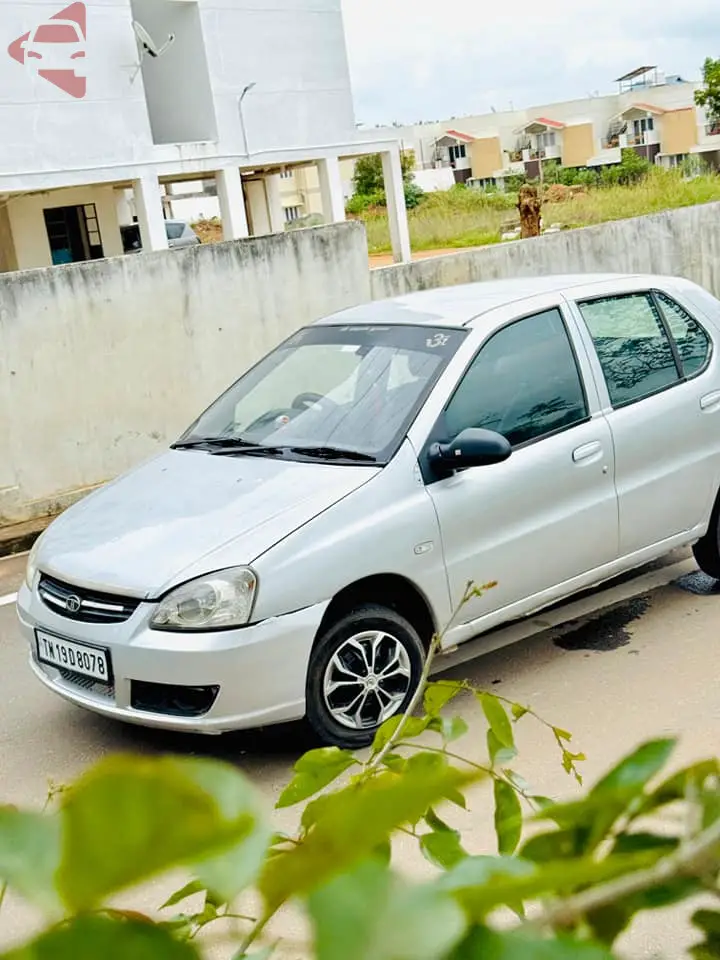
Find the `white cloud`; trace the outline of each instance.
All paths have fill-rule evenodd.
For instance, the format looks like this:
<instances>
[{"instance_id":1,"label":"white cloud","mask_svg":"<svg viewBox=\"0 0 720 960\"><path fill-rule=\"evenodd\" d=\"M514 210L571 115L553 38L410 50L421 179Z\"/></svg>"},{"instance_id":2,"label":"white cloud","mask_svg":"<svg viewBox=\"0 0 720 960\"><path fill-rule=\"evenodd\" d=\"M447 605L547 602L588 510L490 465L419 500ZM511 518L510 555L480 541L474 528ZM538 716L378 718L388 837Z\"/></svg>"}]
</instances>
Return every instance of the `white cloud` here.
<instances>
[{"instance_id":1,"label":"white cloud","mask_svg":"<svg viewBox=\"0 0 720 960\"><path fill-rule=\"evenodd\" d=\"M689 79L697 79L705 56L720 56L720 18L716 0L684 0L683 5L662 6L655 0L603 0L599 3L572 0L508 0L494 8L480 0L342 0L358 120L365 123L438 119L487 111L492 106L503 109L583 97L596 90L613 92L615 77L646 62Z\"/></svg>"}]
</instances>

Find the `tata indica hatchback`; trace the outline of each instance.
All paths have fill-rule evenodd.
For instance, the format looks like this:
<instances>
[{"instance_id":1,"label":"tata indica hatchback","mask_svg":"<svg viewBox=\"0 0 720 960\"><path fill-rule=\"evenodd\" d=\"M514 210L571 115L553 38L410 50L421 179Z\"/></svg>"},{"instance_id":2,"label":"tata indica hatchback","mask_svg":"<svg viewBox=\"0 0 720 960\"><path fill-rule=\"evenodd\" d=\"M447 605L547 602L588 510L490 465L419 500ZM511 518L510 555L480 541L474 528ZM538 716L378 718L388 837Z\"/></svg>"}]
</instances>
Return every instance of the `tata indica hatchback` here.
<instances>
[{"instance_id":1,"label":"tata indica hatchback","mask_svg":"<svg viewBox=\"0 0 720 960\"><path fill-rule=\"evenodd\" d=\"M448 649L689 543L703 571L720 578L719 512L720 462L720 302L689 281L656 277L587 275L480 284L429 291L354 308L299 330L232 385L171 448L76 504L52 524L33 549L17 605L34 672L51 690L78 705L116 719L175 730L218 733L306 717L324 742L350 746L366 744L382 722L406 707L420 678L424 654L434 632L446 627L469 581L497 581L498 587L465 603L443 638Z\"/></svg>"}]
</instances>

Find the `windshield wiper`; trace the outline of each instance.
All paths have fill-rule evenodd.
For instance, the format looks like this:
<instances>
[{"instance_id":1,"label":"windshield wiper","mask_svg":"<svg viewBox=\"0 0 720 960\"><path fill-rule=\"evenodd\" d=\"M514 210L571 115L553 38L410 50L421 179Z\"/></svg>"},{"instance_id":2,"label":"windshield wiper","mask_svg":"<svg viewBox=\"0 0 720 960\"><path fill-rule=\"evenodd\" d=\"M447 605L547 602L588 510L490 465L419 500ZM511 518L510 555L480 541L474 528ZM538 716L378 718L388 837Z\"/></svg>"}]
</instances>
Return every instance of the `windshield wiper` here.
<instances>
[{"instance_id":1,"label":"windshield wiper","mask_svg":"<svg viewBox=\"0 0 720 960\"><path fill-rule=\"evenodd\" d=\"M294 446L290 448L292 452L313 458L332 460L337 459L359 461L357 462L377 463L377 458L371 455L355 450L324 445L322 446Z\"/></svg>"},{"instance_id":2,"label":"windshield wiper","mask_svg":"<svg viewBox=\"0 0 720 960\"><path fill-rule=\"evenodd\" d=\"M212 455L245 454L255 453L276 454L284 453L289 448L280 446L264 445L255 444L242 438L224 437L208 437L195 440L180 441L172 446L173 449L198 449L205 450Z\"/></svg>"}]
</instances>

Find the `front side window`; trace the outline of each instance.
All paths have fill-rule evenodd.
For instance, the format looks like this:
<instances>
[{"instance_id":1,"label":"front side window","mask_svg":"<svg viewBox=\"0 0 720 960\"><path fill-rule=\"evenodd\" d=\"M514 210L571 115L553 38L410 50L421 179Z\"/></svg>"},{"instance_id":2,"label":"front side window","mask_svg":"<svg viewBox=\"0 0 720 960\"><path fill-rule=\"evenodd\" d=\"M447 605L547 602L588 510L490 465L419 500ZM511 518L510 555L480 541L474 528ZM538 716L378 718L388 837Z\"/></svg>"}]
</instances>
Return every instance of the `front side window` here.
<instances>
[{"instance_id":1,"label":"front side window","mask_svg":"<svg viewBox=\"0 0 720 960\"><path fill-rule=\"evenodd\" d=\"M248 372L211 406L182 438L181 445L206 439L283 448L291 458L301 449L322 448L363 454L380 462L387 460L401 443L408 427L441 373L466 335L466 331L400 324L380 326L358 324L350 326L319 325L302 329Z\"/></svg>"},{"instance_id":2,"label":"front side window","mask_svg":"<svg viewBox=\"0 0 720 960\"><path fill-rule=\"evenodd\" d=\"M669 338L655 302L650 292L601 298L578 304L593 340L605 377L612 405L618 407L650 396L678 382L681 378Z\"/></svg>"},{"instance_id":3,"label":"front side window","mask_svg":"<svg viewBox=\"0 0 720 960\"><path fill-rule=\"evenodd\" d=\"M583 387L572 348L560 311L553 309L518 321L499 331L484 345L468 370L446 409L444 422L450 439L466 428L486 428L502 434L515 446L575 425L585 420L588 414Z\"/></svg>"},{"instance_id":4,"label":"front side window","mask_svg":"<svg viewBox=\"0 0 720 960\"><path fill-rule=\"evenodd\" d=\"M709 357L711 349L711 342L709 336L696 320L689 315L685 309L667 295L658 291L656 295L668 326L676 345L682 363L684 376L689 378L700 371L705 365Z\"/></svg>"}]
</instances>

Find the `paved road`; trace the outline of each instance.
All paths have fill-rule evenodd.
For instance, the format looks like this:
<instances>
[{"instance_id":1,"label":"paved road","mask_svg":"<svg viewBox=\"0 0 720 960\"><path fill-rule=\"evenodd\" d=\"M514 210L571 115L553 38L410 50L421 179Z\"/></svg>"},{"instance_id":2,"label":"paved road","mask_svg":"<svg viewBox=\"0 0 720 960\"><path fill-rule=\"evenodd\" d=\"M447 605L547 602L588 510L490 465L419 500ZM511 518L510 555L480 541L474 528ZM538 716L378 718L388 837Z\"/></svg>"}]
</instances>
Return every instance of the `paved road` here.
<instances>
[{"instance_id":1,"label":"paved road","mask_svg":"<svg viewBox=\"0 0 720 960\"><path fill-rule=\"evenodd\" d=\"M670 584L577 624L561 635L546 632L453 669L450 673L532 705L543 716L574 732L576 745L587 753L586 776L590 781L623 753L644 738L672 732L681 736L677 762L716 753L720 739L720 701L716 674L720 659L720 594L698 574L683 585ZM215 739L180 737L129 728L85 713L54 697L30 677L11 605L0 606L0 673L3 695L0 705L0 779L3 801L31 805L42 803L48 780L65 782L94 760L113 750L193 752L223 757L237 763L258 784L270 803L288 776L289 767L306 744L302 730L294 728ZM571 796L574 791L546 734L530 723L520 730L518 768L538 792L553 796ZM623 947L628 958L681 957L688 933L680 912L672 910L639 923ZM466 831L467 845L474 853L493 851L488 799L484 788L478 788L468 814L459 813L458 825ZM459 706L472 728L461 749L481 760L484 728L472 701ZM24 933L33 918L12 899L3 918L3 943ZM22 560L0 561L0 597L17 588ZM429 869L409 845L400 844L397 862L418 875ZM150 909L160 902L167 887L154 883L132 900L133 904ZM293 812L284 812L278 826L292 826ZM290 918L285 929L298 936L300 927Z\"/></svg>"}]
</instances>

